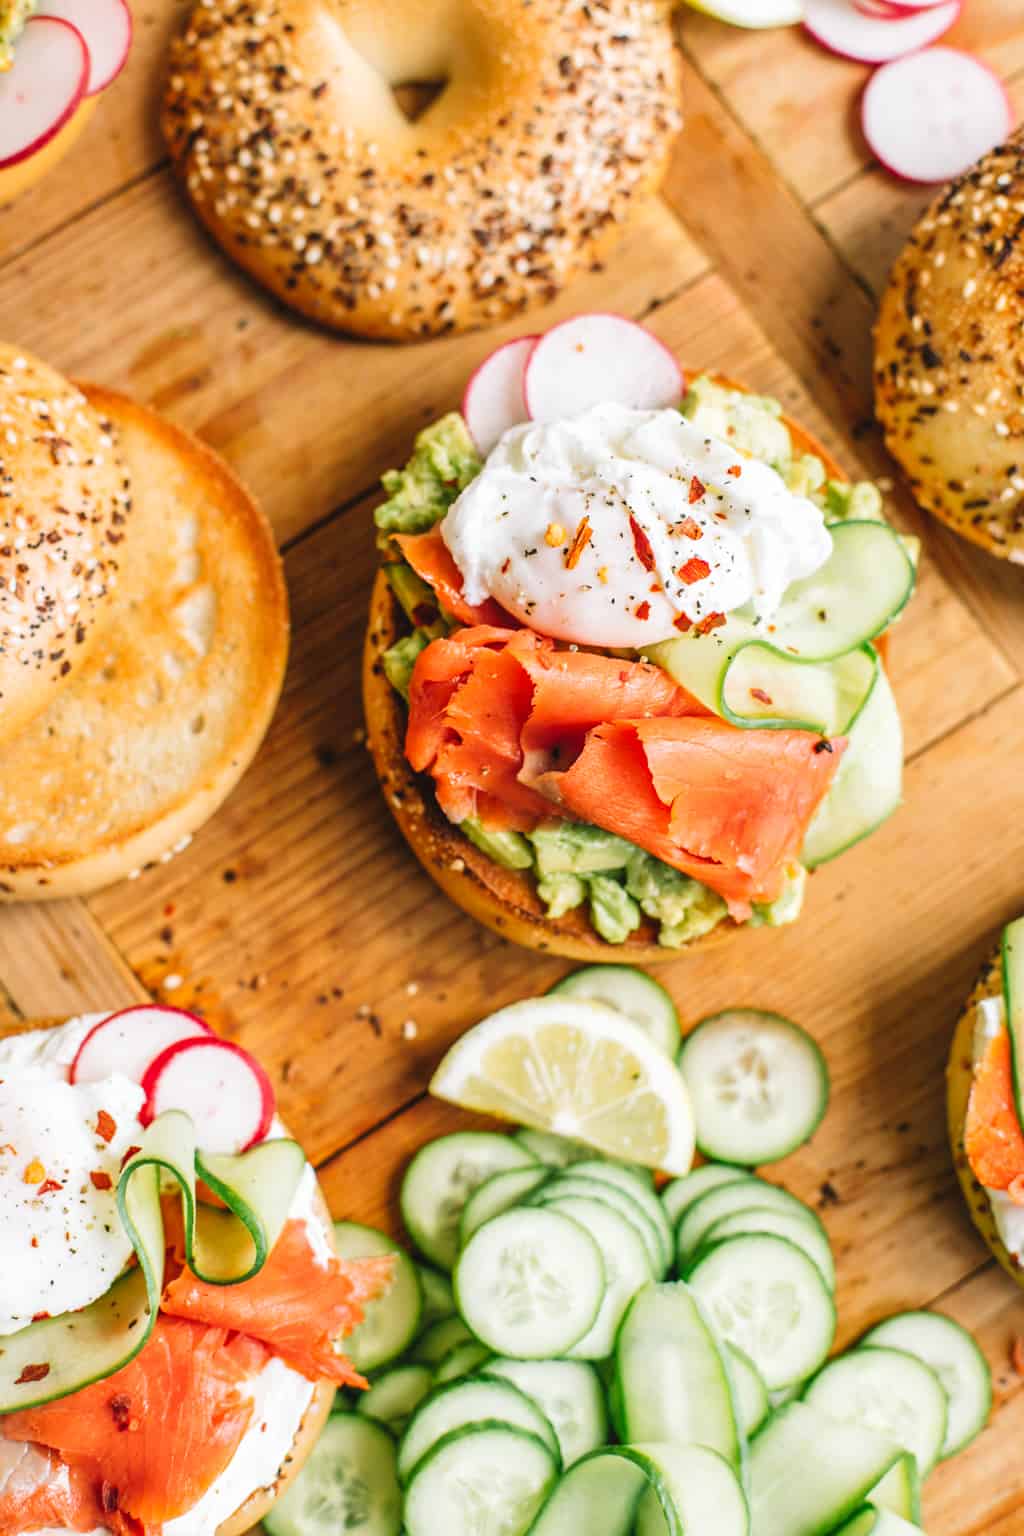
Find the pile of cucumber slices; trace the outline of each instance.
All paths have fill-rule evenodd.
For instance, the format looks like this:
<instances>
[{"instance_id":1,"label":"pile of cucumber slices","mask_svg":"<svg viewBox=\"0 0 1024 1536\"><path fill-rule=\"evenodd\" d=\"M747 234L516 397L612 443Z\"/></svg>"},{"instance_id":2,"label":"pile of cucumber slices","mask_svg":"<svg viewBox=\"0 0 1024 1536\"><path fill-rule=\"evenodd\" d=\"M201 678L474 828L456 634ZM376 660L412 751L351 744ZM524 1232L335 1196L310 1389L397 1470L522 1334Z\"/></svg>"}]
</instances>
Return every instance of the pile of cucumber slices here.
<instances>
[{"instance_id":1,"label":"pile of cucumber slices","mask_svg":"<svg viewBox=\"0 0 1024 1536\"><path fill-rule=\"evenodd\" d=\"M826 1230L814 1210L751 1168L786 1155L812 1132L824 1111L829 1083L821 1053L803 1031L777 1016L737 1009L704 1022L686 1038L679 1060L694 1104L698 1145L715 1159L657 1189L652 1173L535 1129L450 1134L423 1146L408 1166L401 1189L402 1214L420 1260L377 1231L342 1221L335 1228L342 1257L395 1254L395 1283L344 1347L372 1383L367 1393L342 1397L308 1464L264 1522L272 1536L320 1536L329 1529L378 1536L901 1536L921 1530L921 1483L937 1462L961 1450L985 1425L991 1402L990 1369L970 1335L943 1314L919 1311L890 1318L830 1361L836 1328L834 1259ZM644 974L617 967L577 973L568 987L619 1009L668 1041L670 998ZM741 1071L745 1057L757 1057L759 1072Z\"/></svg>"}]
</instances>

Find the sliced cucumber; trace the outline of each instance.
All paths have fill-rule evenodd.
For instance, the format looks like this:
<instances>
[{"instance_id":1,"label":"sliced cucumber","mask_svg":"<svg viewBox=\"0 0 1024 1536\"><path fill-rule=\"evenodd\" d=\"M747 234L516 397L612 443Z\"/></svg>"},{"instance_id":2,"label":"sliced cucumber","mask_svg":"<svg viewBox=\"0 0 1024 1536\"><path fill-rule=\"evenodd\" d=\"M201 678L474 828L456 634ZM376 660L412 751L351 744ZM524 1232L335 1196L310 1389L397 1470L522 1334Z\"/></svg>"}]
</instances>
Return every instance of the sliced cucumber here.
<instances>
[{"instance_id":1,"label":"sliced cucumber","mask_svg":"<svg viewBox=\"0 0 1024 1536\"><path fill-rule=\"evenodd\" d=\"M445 1355L435 1370L434 1379L436 1386L455 1382L478 1371L488 1363L493 1356L487 1347L475 1340L457 1345Z\"/></svg>"},{"instance_id":2,"label":"sliced cucumber","mask_svg":"<svg viewBox=\"0 0 1024 1536\"><path fill-rule=\"evenodd\" d=\"M423 1301L423 1306L420 1323L421 1330L425 1331L436 1322L452 1316L456 1311L454 1297L449 1277L428 1265L418 1264L417 1269Z\"/></svg>"},{"instance_id":3,"label":"sliced cucumber","mask_svg":"<svg viewBox=\"0 0 1024 1536\"><path fill-rule=\"evenodd\" d=\"M356 1536L397 1536L402 1527L402 1503L396 1468L396 1450L391 1435L372 1419L354 1413L333 1414L299 1474L263 1518L268 1536L323 1536L341 1530Z\"/></svg>"},{"instance_id":4,"label":"sliced cucumber","mask_svg":"<svg viewBox=\"0 0 1024 1536\"><path fill-rule=\"evenodd\" d=\"M563 978L552 987L551 991L602 1003L619 1011L639 1025L666 1055L674 1057L678 1049L680 1033L679 1019L673 1000L664 987L643 971L627 965L610 964L586 967Z\"/></svg>"},{"instance_id":5,"label":"sliced cucumber","mask_svg":"<svg viewBox=\"0 0 1024 1536\"><path fill-rule=\"evenodd\" d=\"M346 1337L345 1352L357 1370L365 1374L374 1371L398 1358L409 1346L419 1329L423 1303L419 1277L414 1263L401 1248L382 1232L351 1222L334 1222L335 1246L340 1257L346 1261L391 1254L395 1265L391 1283L386 1294L366 1305L364 1320Z\"/></svg>"},{"instance_id":6,"label":"sliced cucumber","mask_svg":"<svg viewBox=\"0 0 1024 1536\"><path fill-rule=\"evenodd\" d=\"M830 1362L803 1391L804 1403L838 1421L850 1422L879 1434L902 1449L913 1453L923 1479L936 1463L946 1436L949 1403L936 1373L919 1359L897 1349L876 1344L856 1348Z\"/></svg>"},{"instance_id":7,"label":"sliced cucumber","mask_svg":"<svg viewBox=\"0 0 1024 1536\"><path fill-rule=\"evenodd\" d=\"M580 1161L591 1160L596 1156L594 1149L581 1142L530 1127L521 1127L514 1134L514 1138L530 1151L539 1162L553 1169L565 1169ZM653 1178L648 1172L648 1179Z\"/></svg>"},{"instance_id":8,"label":"sliced cucumber","mask_svg":"<svg viewBox=\"0 0 1024 1536\"><path fill-rule=\"evenodd\" d=\"M484 1425L454 1430L440 1439L419 1462L406 1489L404 1520L407 1536L489 1536L526 1536L558 1477L558 1462L542 1438L502 1425Z\"/></svg>"},{"instance_id":9,"label":"sliced cucumber","mask_svg":"<svg viewBox=\"0 0 1024 1536\"><path fill-rule=\"evenodd\" d=\"M808 828L801 857L806 867L813 868L834 858L873 832L900 806L902 794L904 744L902 726L896 702L886 672L880 665L862 709L848 729L849 743L833 783Z\"/></svg>"},{"instance_id":10,"label":"sliced cucumber","mask_svg":"<svg viewBox=\"0 0 1024 1536\"><path fill-rule=\"evenodd\" d=\"M462 1248L476 1230L493 1217L518 1204L552 1177L550 1168L535 1165L527 1167L510 1169L491 1176L470 1195L462 1211L459 1223L459 1243Z\"/></svg>"},{"instance_id":11,"label":"sliced cucumber","mask_svg":"<svg viewBox=\"0 0 1024 1536\"><path fill-rule=\"evenodd\" d=\"M755 1233L767 1233L786 1239L805 1252L818 1268L830 1291L834 1291L836 1280L834 1259L827 1237L820 1226L788 1211L753 1208L736 1212L715 1222L708 1231L694 1259L698 1261L705 1248L740 1235Z\"/></svg>"},{"instance_id":12,"label":"sliced cucumber","mask_svg":"<svg viewBox=\"0 0 1024 1536\"><path fill-rule=\"evenodd\" d=\"M1003 990L1007 1027L1011 1044L1018 1123L1024 1124L1024 916L1008 924L1004 930L1001 942L1001 954Z\"/></svg>"},{"instance_id":13,"label":"sliced cucumber","mask_svg":"<svg viewBox=\"0 0 1024 1536\"><path fill-rule=\"evenodd\" d=\"M919 1526L902 1518L890 1511L869 1505L856 1512L851 1519L835 1532L833 1536L925 1536Z\"/></svg>"},{"instance_id":14,"label":"sliced cucumber","mask_svg":"<svg viewBox=\"0 0 1024 1536\"><path fill-rule=\"evenodd\" d=\"M889 1346L915 1356L935 1372L947 1396L949 1406L947 1431L940 1455L944 1459L963 1449L984 1427L990 1414L992 1401L992 1376L987 1360L970 1334L952 1319L942 1314L925 1311L912 1311L889 1318L871 1330L863 1340L862 1344Z\"/></svg>"},{"instance_id":15,"label":"sliced cucumber","mask_svg":"<svg viewBox=\"0 0 1024 1536\"><path fill-rule=\"evenodd\" d=\"M751 1166L780 1160L808 1140L823 1118L829 1098L829 1072L819 1047L804 1030L780 1016L752 1009L738 1009L720 1013L699 1023L681 1046L679 1063L691 1095L699 1149L710 1158Z\"/></svg>"},{"instance_id":16,"label":"sliced cucumber","mask_svg":"<svg viewBox=\"0 0 1024 1536\"><path fill-rule=\"evenodd\" d=\"M625 1437L632 1443L651 1441L700 1444L719 1452L734 1470L740 1471L745 1453L744 1437L739 1429L729 1364L696 1294L680 1281L648 1286L637 1296L626 1315L616 1343L615 1360Z\"/></svg>"},{"instance_id":17,"label":"sliced cucumber","mask_svg":"<svg viewBox=\"0 0 1024 1536\"><path fill-rule=\"evenodd\" d=\"M553 1428L538 1405L511 1381L486 1377L445 1385L431 1393L416 1411L399 1445L397 1467L399 1481L406 1485L423 1458L440 1439L452 1431L483 1423L497 1423L520 1429L540 1439L560 1465L560 1450Z\"/></svg>"},{"instance_id":18,"label":"sliced cucumber","mask_svg":"<svg viewBox=\"0 0 1024 1536\"><path fill-rule=\"evenodd\" d=\"M573 1171L576 1177L590 1178L600 1183L613 1186L629 1197L649 1221L657 1234L664 1270L670 1267L674 1254L674 1236L660 1201L651 1188L630 1169L620 1164L595 1160L576 1165Z\"/></svg>"},{"instance_id":19,"label":"sliced cucumber","mask_svg":"<svg viewBox=\"0 0 1024 1536\"><path fill-rule=\"evenodd\" d=\"M761 1374L767 1387L772 1391L807 1378L822 1365L832 1345L837 1319L832 1296L815 1265L802 1251L782 1238L766 1235L738 1236L709 1250L688 1272L688 1282L704 1305L719 1335L745 1352Z\"/></svg>"},{"instance_id":20,"label":"sliced cucumber","mask_svg":"<svg viewBox=\"0 0 1024 1536\"><path fill-rule=\"evenodd\" d=\"M797 1401L773 1415L752 1442L750 1457L750 1500L752 1527L757 1536L826 1536L859 1509L867 1495L898 1458L898 1449L877 1434L850 1423L837 1422Z\"/></svg>"},{"instance_id":21,"label":"sliced cucumber","mask_svg":"<svg viewBox=\"0 0 1024 1536\"><path fill-rule=\"evenodd\" d=\"M463 1206L476 1188L497 1172L532 1165L537 1160L527 1148L509 1136L485 1132L462 1132L440 1138L427 1144L413 1158L404 1177L400 1198L403 1220L417 1248L429 1260L444 1270L452 1270L458 1254L458 1226Z\"/></svg>"},{"instance_id":22,"label":"sliced cucumber","mask_svg":"<svg viewBox=\"0 0 1024 1536\"><path fill-rule=\"evenodd\" d=\"M772 1410L768 1392L760 1373L743 1351L731 1345L725 1345L728 1352L731 1378L734 1391L736 1415L740 1429L749 1441L765 1422Z\"/></svg>"},{"instance_id":23,"label":"sliced cucumber","mask_svg":"<svg viewBox=\"0 0 1024 1536\"><path fill-rule=\"evenodd\" d=\"M734 1473L723 1459L704 1447L662 1444L607 1447L581 1459L561 1480L531 1531L530 1536L629 1536L635 1529L638 1536L743 1536L749 1536L749 1521L745 1499Z\"/></svg>"},{"instance_id":24,"label":"sliced cucumber","mask_svg":"<svg viewBox=\"0 0 1024 1536\"><path fill-rule=\"evenodd\" d=\"M872 1490L868 1493L867 1502L877 1508L887 1510L916 1525L920 1525L922 1516L921 1505L921 1481L916 1458L912 1452L905 1452Z\"/></svg>"},{"instance_id":25,"label":"sliced cucumber","mask_svg":"<svg viewBox=\"0 0 1024 1536\"><path fill-rule=\"evenodd\" d=\"M532 1197L530 1203L541 1207L566 1196L576 1196L601 1200L624 1216L633 1226L645 1244L653 1273L660 1279L667 1271L658 1230L632 1196L609 1182L578 1175L571 1168L567 1173L559 1175Z\"/></svg>"},{"instance_id":26,"label":"sliced cucumber","mask_svg":"<svg viewBox=\"0 0 1024 1536\"><path fill-rule=\"evenodd\" d=\"M548 1358L565 1354L587 1334L598 1317L607 1285L599 1246L585 1229L565 1215L541 1207L513 1209L495 1217L472 1236L458 1261L454 1284L460 1312L475 1335L495 1353L520 1358Z\"/></svg>"},{"instance_id":27,"label":"sliced cucumber","mask_svg":"<svg viewBox=\"0 0 1024 1536\"><path fill-rule=\"evenodd\" d=\"M577 1196L564 1195L552 1200L544 1209L562 1213L583 1226L600 1248L605 1272L606 1289L599 1313L588 1333L567 1352L573 1358L583 1360L600 1360L608 1358L612 1353L620 1323L634 1296L655 1278L643 1240L627 1219L604 1201Z\"/></svg>"},{"instance_id":28,"label":"sliced cucumber","mask_svg":"<svg viewBox=\"0 0 1024 1536\"><path fill-rule=\"evenodd\" d=\"M563 1465L567 1468L583 1456L604 1444L608 1436L608 1420L604 1396L599 1378L593 1366L583 1361L527 1361L499 1358L488 1363L485 1375L506 1378L530 1397L549 1420L558 1439Z\"/></svg>"},{"instance_id":29,"label":"sliced cucumber","mask_svg":"<svg viewBox=\"0 0 1024 1536\"><path fill-rule=\"evenodd\" d=\"M683 1212L711 1189L749 1177L746 1169L726 1164L706 1163L681 1178L672 1180L660 1190L660 1199L670 1226L675 1232Z\"/></svg>"},{"instance_id":30,"label":"sliced cucumber","mask_svg":"<svg viewBox=\"0 0 1024 1536\"><path fill-rule=\"evenodd\" d=\"M787 1191L752 1175L744 1180L737 1180L713 1189L698 1199L684 1212L677 1229L677 1264L683 1270L706 1237L712 1225L724 1217L741 1210L768 1209L789 1213L800 1219L821 1225L815 1213Z\"/></svg>"},{"instance_id":31,"label":"sliced cucumber","mask_svg":"<svg viewBox=\"0 0 1024 1536\"><path fill-rule=\"evenodd\" d=\"M429 1367L415 1364L397 1366L381 1374L367 1391L361 1394L356 1405L357 1412L382 1424L396 1437L403 1432L409 1419L433 1387L433 1375Z\"/></svg>"},{"instance_id":32,"label":"sliced cucumber","mask_svg":"<svg viewBox=\"0 0 1024 1536\"><path fill-rule=\"evenodd\" d=\"M454 1315L434 1324L423 1332L411 1352L411 1357L414 1362L436 1368L451 1350L466 1342L474 1342L474 1336L461 1317Z\"/></svg>"}]
</instances>

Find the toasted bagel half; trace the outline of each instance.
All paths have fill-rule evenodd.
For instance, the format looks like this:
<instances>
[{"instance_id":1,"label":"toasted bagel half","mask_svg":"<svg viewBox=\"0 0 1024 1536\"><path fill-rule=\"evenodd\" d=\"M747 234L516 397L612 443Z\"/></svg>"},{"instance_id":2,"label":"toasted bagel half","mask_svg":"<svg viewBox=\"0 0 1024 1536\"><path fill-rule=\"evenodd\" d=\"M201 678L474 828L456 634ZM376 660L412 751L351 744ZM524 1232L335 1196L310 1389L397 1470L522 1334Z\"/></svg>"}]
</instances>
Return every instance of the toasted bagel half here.
<instances>
[{"instance_id":1,"label":"toasted bagel half","mask_svg":"<svg viewBox=\"0 0 1024 1536\"><path fill-rule=\"evenodd\" d=\"M555 919L547 917L531 873L504 868L478 849L444 815L437 803L430 777L413 772L404 752L406 714L401 700L386 678L380 657L409 628L382 569L373 586L363 662L363 695L368 744L387 804L413 853L446 895L462 910L504 938L531 949L582 962L655 964L673 959L681 952L658 945L656 923L646 919L622 944L609 944L595 931L582 908ZM799 424L783 414L796 455L811 453L823 460L828 477L844 481L850 479L832 455ZM728 918L711 931L685 946L688 951L719 945L744 926ZM715 381L731 389L747 390L728 376L714 374Z\"/></svg>"}]
</instances>

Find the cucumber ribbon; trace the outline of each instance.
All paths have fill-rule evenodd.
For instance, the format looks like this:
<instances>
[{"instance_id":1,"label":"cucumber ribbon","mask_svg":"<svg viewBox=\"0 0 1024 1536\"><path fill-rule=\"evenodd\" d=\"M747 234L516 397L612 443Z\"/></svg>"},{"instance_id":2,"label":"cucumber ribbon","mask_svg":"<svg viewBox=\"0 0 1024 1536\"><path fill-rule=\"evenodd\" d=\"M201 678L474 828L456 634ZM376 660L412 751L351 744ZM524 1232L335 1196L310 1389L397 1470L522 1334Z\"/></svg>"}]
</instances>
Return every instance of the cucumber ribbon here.
<instances>
[{"instance_id":1,"label":"cucumber ribbon","mask_svg":"<svg viewBox=\"0 0 1024 1536\"><path fill-rule=\"evenodd\" d=\"M739 609L716 628L701 632L700 625L687 634L646 648L645 654L712 711L738 727L763 729L803 729L829 736L846 735L872 693L879 667L878 655L869 643L893 623L908 602L916 580L915 566L899 535L884 522L852 521L831 526L833 552L817 573L789 587L773 623L766 625Z\"/></svg>"},{"instance_id":2,"label":"cucumber ribbon","mask_svg":"<svg viewBox=\"0 0 1024 1536\"><path fill-rule=\"evenodd\" d=\"M694 1445L650 1443L604 1447L581 1458L561 1478L529 1531L531 1536L601 1536L694 1536L747 1536L749 1525L748 1505L734 1472L716 1452Z\"/></svg>"},{"instance_id":3,"label":"cucumber ribbon","mask_svg":"<svg viewBox=\"0 0 1024 1536\"><path fill-rule=\"evenodd\" d=\"M141 1145L121 1171L117 1193L118 1210L137 1260L103 1296L81 1310L39 1320L0 1341L0 1415L32 1407L70 1394L121 1369L142 1350L156 1322L164 1281L166 1242L161 1195L176 1191L180 1198L186 1263L200 1280L217 1285L239 1284L260 1271L284 1226L306 1162L301 1147L290 1139L271 1139L239 1155L213 1155L197 1149L193 1121L184 1111L170 1110L157 1117L141 1136ZM196 1199L197 1178L223 1202L224 1209Z\"/></svg>"},{"instance_id":4,"label":"cucumber ribbon","mask_svg":"<svg viewBox=\"0 0 1024 1536\"><path fill-rule=\"evenodd\" d=\"M1000 949L1003 991L1007 1027L1011 1044L1016 1113L1020 1124L1024 1127L1024 918L1019 918L1006 926L1002 936Z\"/></svg>"}]
</instances>

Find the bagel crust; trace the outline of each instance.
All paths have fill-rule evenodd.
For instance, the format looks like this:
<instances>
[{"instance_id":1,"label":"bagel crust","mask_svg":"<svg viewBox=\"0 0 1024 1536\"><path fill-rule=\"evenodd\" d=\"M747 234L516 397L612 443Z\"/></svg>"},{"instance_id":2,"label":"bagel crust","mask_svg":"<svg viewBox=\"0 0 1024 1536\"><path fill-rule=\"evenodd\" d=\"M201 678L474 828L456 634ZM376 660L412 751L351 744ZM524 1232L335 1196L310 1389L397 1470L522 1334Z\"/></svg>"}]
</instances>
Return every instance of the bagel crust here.
<instances>
[{"instance_id":1,"label":"bagel crust","mask_svg":"<svg viewBox=\"0 0 1024 1536\"><path fill-rule=\"evenodd\" d=\"M974 1076L973 1039L975 1009L981 1000L1000 996L1002 989L1002 966L998 949L986 963L957 1023L947 1066L947 1110L948 1132L955 1169L972 1223L1000 1265L1020 1286L1024 1287L1024 1272L1001 1240L987 1192L975 1177L967 1158L964 1142L968 1104Z\"/></svg>"},{"instance_id":2,"label":"bagel crust","mask_svg":"<svg viewBox=\"0 0 1024 1536\"><path fill-rule=\"evenodd\" d=\"M665 5L654 0L255 0L220 0L199 5L173 51L162 121L171 157L201 220L234 260L287 304L325 325L370 337L406 340L491 324L552 298L579 270L593 263L640 194L659 184L678 126L679 69ZM395 85L442 80L446 86L420 117L410 122L393 95Z\"/></svg>"},{"instance_id":3,"label":"bagel crust","mask_svg":"<svg viewBox=\"0 0 1024 1536\"><path fill-rule=\"evenodd\" d=\"M659 945L656 924L647 918L622 944L610 944L596 932L582 908L573 909L558 919L548 918L531 873L502 867L477 848L439 809L430 775L414 773L404 753L406 711L384 672L381 656L407 628L403 614L381 569L373 587L363 661L363 696L368 744L387 804L410 848L444 893L462 910L504 938L530 949L576 961L651 965L673 960L683 951ZM826 448L788 416L782 416L791 436L794 454L813 454L821 459L830 478L846 481L848 477ZM684 946L687 952L724 943L744 926L727 917L715 928ZM716 382L734 390L745 388L730 377L712 374Z\"/></svg>"},{"instance_id":4,"label":"bagel crust","mask_svg":"<svg viewBox=\"0 0 1024 1536\"><path fill-rule=\"evenodd\" d=\"M875 379L877 413L890 451L901 465L919 504L966 538L1002 558L1024 564L1024 245L1020 215L1024 202L1024 131L1019 131L945 191L922 216L894 268L881 304L876 336Z\"/></svg>"}]
</instances>

